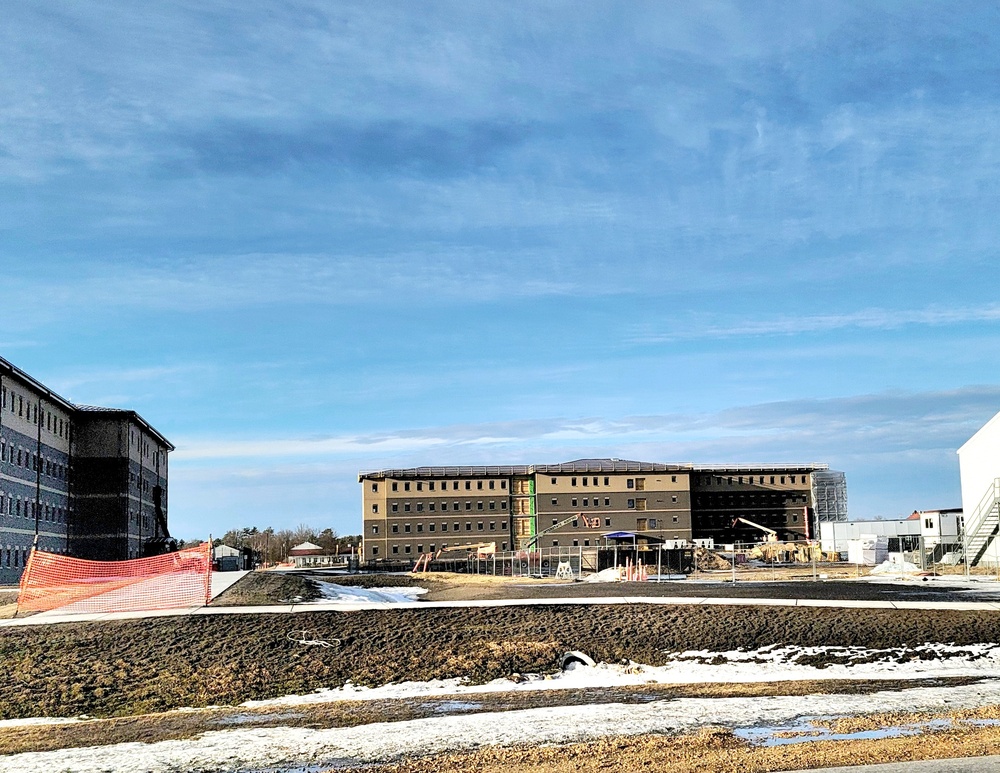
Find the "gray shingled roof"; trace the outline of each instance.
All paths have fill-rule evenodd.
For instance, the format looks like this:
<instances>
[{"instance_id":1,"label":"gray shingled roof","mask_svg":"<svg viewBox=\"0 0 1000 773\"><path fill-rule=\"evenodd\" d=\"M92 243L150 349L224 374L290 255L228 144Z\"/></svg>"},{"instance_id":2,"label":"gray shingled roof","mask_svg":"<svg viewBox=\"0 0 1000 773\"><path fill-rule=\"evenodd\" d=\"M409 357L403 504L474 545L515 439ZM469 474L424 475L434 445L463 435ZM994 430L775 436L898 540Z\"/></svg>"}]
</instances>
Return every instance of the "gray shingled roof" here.
<instances>
[{"instance_id":1,"label":"gray shingled roof","mask_svg":"<svg viewBox=\"0 0 1000 773\"><path fill-rule=\"evenodd\" d=\"M427 466L411 468L387 469L361 472L358 479L417 478L492 477L507 477L532 474L638 472L737 472L780 470L811 471L828 469L828 465L822 463L703 465L688 463L661 463L611 458L588 458L554 464L482 466Z\"/></svg>"}]
</instances>

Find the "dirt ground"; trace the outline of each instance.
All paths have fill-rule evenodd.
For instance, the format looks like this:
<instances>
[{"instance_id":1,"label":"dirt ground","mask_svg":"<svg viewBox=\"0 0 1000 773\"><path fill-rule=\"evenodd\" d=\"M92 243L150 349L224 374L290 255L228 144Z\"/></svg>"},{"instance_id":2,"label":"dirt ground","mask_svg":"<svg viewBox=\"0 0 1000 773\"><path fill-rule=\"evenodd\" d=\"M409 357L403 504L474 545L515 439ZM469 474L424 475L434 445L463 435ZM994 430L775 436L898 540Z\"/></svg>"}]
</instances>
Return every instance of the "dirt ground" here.
<instances>
[{"instance_id":1,"label":"dirt ground","mask_svg":"<svg viewBox=\"0 0 1000 773\"><path fill-rule=\"evenodd\" d=\"M315 583L307 577L300 574L269 572L254 572L241 579L213 600L209 605L226 607L241 606L255 606L285 604L306 602L320 598L321 594Z\"/></svg>"},{"instance_id":2,"label":"dirt ground","mask_svg":"<svg viewBox=\"0 0 1000 773\"><path fill-rule=\"evenodd\" d=\"M563 652L580 649L599 661L615 663L629 660L656 666L668 662L671 652L698 649L724 651L786 644L852 646L883 649L933 642L975 643L1000 641L1000 614L965 611L872 610L778 607L604 606L537 606L525 607L381 610L263 615L191 616L0 629L0 658L10 675L0 697L0 718L43 716L124 716L188 706L226 705L346 684L376 685L407 680L463 677L477 683L518 673L553 673ZM844 656L831 653L798 661L819 666L841 661ZM297 641L324 640L332 647L308 646ZM936 657L924 649L918 657Z\"/></svg>"}]
</instances>

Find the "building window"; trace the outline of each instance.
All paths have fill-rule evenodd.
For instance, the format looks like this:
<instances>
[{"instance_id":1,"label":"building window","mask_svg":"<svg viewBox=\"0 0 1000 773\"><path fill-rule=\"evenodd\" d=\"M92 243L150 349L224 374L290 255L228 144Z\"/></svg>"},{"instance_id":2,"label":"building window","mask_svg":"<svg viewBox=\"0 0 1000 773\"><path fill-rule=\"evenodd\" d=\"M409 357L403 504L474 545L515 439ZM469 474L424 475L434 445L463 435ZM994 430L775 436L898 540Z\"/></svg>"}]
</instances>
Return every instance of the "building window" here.
<instances>
[{"instance_id":1,"label":"building window","mask_svg":"<svg viewBox=\"0 0 1000 773\"><path fill-rule=\"evenodd\" d=\"M502 521L500 526L501 530L506 530L507 528L507 523L506 521Z\"/></svg>"},{"instance_id":2,"label":"building window","mask_svg":"<svg viewBox=\"0 0 1000 773\"><path fill-rule=\"evenodd\" d=\"M428 505L428 510L432 512L436 511L436 503L432 502L431 501Z\"/></svg>"},{"instance_id":3,"label":"building window","mask_svg":"<svg viewBox=\"0 0 1000 773\"><path fill-rule=\"evenodd\" d=\"M392 533L398 533L399 529L398 524L392 524Z\"/></svg>"},{"instance_id":4,"label":"building window","mask_svg":"<svg viewBox=\"0 0 1000 773\"><path fill-rule=\"evenodd\" d=\"M507 509L507 502L504 500L502 500L500 504L501 504L501 509L503 510Z\"/></svg>"},{"instance_id":5,"label":"building window","mask_svg":"<svg viewBox=\"0 0 1000 773\"><path fill-rule=\"evenodd\" d=\"M558 501L557 498L552 498L551 500L551 504L554 506L558 505Z\"/></svg>"},{"instance_id":6,"label":"building window","mask_svg":"<svg viewBox=\"0 0 1000 773\"><path fill-rule=\"evenodd\" d=\"M418 512L422 512L424 508L424 506L422 502L418 502L416 506L416 511Z\"/></svg>"},{"instance_id":7,"label":"building window","mask_svg":"<svg viewBox=\"0 0 1000 773\"><path fill-rule=\"evenodd\" d=\"M482 522L478 522L477 526L477 530L482 531L484 530L484 523Z\"/></svg>"},{"instance_id":8,"label":"building window","mask_svg":"<svg viewBox=\"0 0 1000 773\"><path fill-rule=\"evenodd\" d=\"M557 485L557 478L553 477L549 480L551 481L551 485Z\"/></svg>"},{"instance_id":9,"label":"building window","mask_svg":"<svg viewBox=\"0 0 1000 773\"><path fill-rule=\"evenodd\" d=\"M632 509L636 508L635 507L635 499L628 499L627 502L627 508Z\"/></svg>"},{"instance_id":10,"label":"building window","mask_svg":"<svg viewBox=\"0 0 1000 773\"><path fill-rule=\"evenodd\" d=\"M441 523L441 528L442 532L447 532L448 530L448 526L446 522Z\"/></svg>"},{"instance_id":11,"label":"building window","mask_svg":"<svg viewBox=\"0 0 1000 773\"><path fill-rule=\"evenodd\" d=\"M491 510L495 510L495 505L496 505L495 501L492 501L492 499L489 503L489 509Z\"/></svg>"},{"instance_id":12,"label":"building window","mask_svg":"<svg viewBox=\"0 0 1000 773\"><path fill-rule=\"evenodd\" d=\"M456 532L460 530L460 524L459 522L455 522L454 525L454 531L456 531Z\"/></svg>"},{"instance_id":13,"label":"building window","mask_svg":"<svg viewBox=\"0 0 1000 773\"><path fill-rule=\"evenodd\" d=\"M672 522L677 524L679 519L677 515L673 515L672 518Z\"/></svg>"},{"instance_id":14,"label":"building window","mask_svg":"<svg viewBox=\"0 0 1000 773\"><path fill-rule=\"evenodd\" d=\"M605 498L604 501L605 506L610 506L610 498Z\"/></svg>"},{"instance_id":15,"label":"building window","mask_svg":"<svg viewBox=\"0 0 1000 773\"><path fill-rule=\"evenodd\" d=\"M576 486L577 484L577 478L573 477L572 479L571 477L571 484L572 486Z\"/></svg>"},{"instance_id":16,"label":"building window","mask_svg":"<svg viewBox=\"0 0 1000 773\"><path fill-rule=\"evenodd\" d=\"M605 518L605 525L606 527L610 527L611 525L611 519L609 518Z\"/></svg>"},{"instance_id":17,"label":"building window","mask_svg":"<svg viewBox=\"0 0 1000 773\"><path fill-rule=\"evenodd\" d=\"M397 482L393 482L391 486L392 491L398 491L398 484Z\"/></svg>"},{"instance_id":18,"label":"building window","mask_svg":"<svg viewBox=\"0 0 1000 773\"><path fill-rule=\"evenodd\" d=\"M588 486L588 478L584 476L581 480L582 485L584 486Z\"/></svg>"},{"instance_id":19,"label":"building window","mask_svg":"<svg viewBox=\"0 0 1000 773\"><path fill-rule=\"evenodd\" d=\"M628 489L634 488L635 484L635 483L634 479L630 478L626 480L626 485Z\"/></svg>"},{"instance_id":20,"label":"building window","mask_svg":"<svg viewBox=\"0 0 1000 773\"><path fill-rule=\"evenodd\" d=\"M453 503L453 508L452 506L453 511L457 511L460 509L460 505L457 501Z\"/></svg>"},{"instance_id":21,"label":"building window","mask_svg":"<svg viewBox=\"0 0 1000 773\"><path fill-rule=\"evenodd\" d=\"M459 488L459 481L454 481L453 484L453 490L458 490Z\"/></svg>"},{"instance_id":22,"label":"building window","mask_svg":"<svg viewBox=\"0 0 1000 773\"><path fill-rule=\"evenodd\" d=\"M432 481L428 483L428 486L430 491L434 491L435 489L435 483L436 482Z\"/></svg>"},{"instance_id":23,"label":"building window","mask_svg":"<svg viewBox=\"0 0 1000 773\"><path fill-rule=\"evenodd\" d=\"M676 475L672 475L671 477L671 481L672 483L676 483L677 481L677 477Z\"/></svg>"},{"instance_id":24,"label":"building window","mask_svg":"<svg viewBox=\"0 0 1000 773\"><path fill-rule=\"evenodd\" d=\"M501 480L500 485L501 483L500 487L501 489L505 489L507 488L507 484L506 480Z\"/></svg>"},{"instance_id":25,"label":"building window","mask_svg":"<svg viewBox=\"0 0 1000 773\"><path fill-rule=\"evenodd\" d=\"M472 529L472 523L470 522L466 522L466 531L471 531Z\"/></svg>"},{"instance_id":26,"label":"building window","mask_svg":"<svg viewBox=\"0 0 1000 773\"><path fill-rule=\"evenodd\" d=\"M421 482L417 482L416 486L416 490L418 491L422 491L423 489L423 483Z\"/></svg>"},{"instance_id":27,"label":"building window","mask_svg":"<svg viewBox=\"0 0 1000 773\"><path fill-rule=\"evenodd\" d=\"M428 528L430 532L434 532L435 530L435 525L434 523L430 523L428 526Z\"/></svg>"},{"instance_id":28,"label":"building window","mask_svg":"<svg viewBox=\"0 0 1000 773\"><path fill-rule=\"evenodd\" d=\"M372 555L378 555L379 551L379 550L378 546L373 546L372 549Z\"/></svg>"},{"instance_id":29,"label":"building window","mask_svg":"<svg viewBox=\"0 0 1000 773\"><path fill-rule=\"evenodd\" d=\"M497 522L490 522L489 525L489 530L491 531L495 531L496 523Z\"/></svg>"},{"instance_id":30,"label":"building window","mask_svg":"<svg viewBox=\"0 0 1000 773\"><path fill-rule=\"evenodd\" d=\"M372 483L371 486L371 491L374 492L378 492L378 484L376 483Z\"/></svg>"},{"instance_id":31,"label":"building window","mask_svg":"<svg viewBox=\"0 0 1000 773\"><path fill-rule=\"evenodd\" d=\"M572 507L576 507L578 505L578 501L577 498L572 498L571 501L571 505Z\"/></svg>"},{"instance_id":32,"label":"building window","mask_svg":"<svg viewBox=\"0 0 1000 773\"><path fill-rule=\"evenodd\" d=\"M411 525L409 524L405 524L404 527L404 532L409 533L411 530Z\"/></svg>"},{"instance_id":33,"label":"building window","mask_svg":"<svg viewBox=\"0 0 1000 773\"><path fill-rule=\"evenodd\" d=\"M419 534L423 532L423 525L419 523L416 526L416 530Z\"/></svg>"},{"instance_id":34,"label":"building window","mask_svg":"<svg viewBox=\"0 0 1000 773\"><path fill-rule=\"evenodd\" d=\"M398 546L397 545L393 545L392 548L392 553L394 554L398 554L399 550Z\"/></svg>"},{"instance_id":35,"label":"building window","mask_svg":"<svg viewBox=\"0 0 1000 773\"><path fill-rule=\"evenodd\" d=\"M484 508L483 502L482 501L478 501L477 504L477 510L483 510Z\"/></svg>"},{"instance_id":36,"label":"building window","mask_svg":"<svg viewBox=\"0 0 1000 773\"><path fill-rule=\"evenodd\" d=\"M409 512L411 511L411 507L410 503L406 502L408 503L404 503L404 512Z\"/></svg>"},{"instance_id":37,"label":"building window","mask_svg":"<svg viewBox=\"0 0 1000 773\"><path fill-rule=\"evenodd\" d=\"M585 507L589 506L589 500L588 498L584 498L583 501L583 506Z\"/></svg>"},{"instance_id":38,"label":"building window","mask_svg":"<svg viewBox=\"0 0 1000 773\"><path fill-rule=\"evenodd\" d=\"M379 526L377 525L372 525L371 529L373 534L378 534L379 532Z\"/></svg>"},{"instance_id":39,"label":"building window","mask_svg":"<svg viewBox=\"0 0 1000 773\"><path fill-rule=\"evenodd\" d=\"M552 546L554 547L558 547L559 545L559 544L558 540L554 539L552 541Z\"/></svg>"},{"instance_id":40,"label":"building window","mask_svg":"<svg viewBox=\"0 0 1000 773\"><path fill-rule=\"evenodd\" d=\"M678 500L677 496L675 495L674 494L671 498L672 503L676 503Z\"/></svg>"},{"instance_id":41,"label":"building window","mask_svg":"<svg viewBox=\"0 0 1000 773\"><path fill-rule=\"evenodd\" d=\"M471 481L465 481L465 488L466 490L470 490L471 488Z\"/></svg>"},{"instance_id":42,"label":"building window","mask_svg":"<svg viewBox=\"0 0 1000 773\"><path fill-rule=\"evenodd\" d=\"M411 553L411 546L409 545L405 545L404 548L404 552L407 554Z\"/></svg>"},{"instance_id":43,"label":"building window","mask_svg":"<svg viewBox=\"0 0 1000 773\"><path fill-rule=\"evenodd\" d=\"M391 506L391 512L398 512L398 503L392 503Z\"/></svg>"}]
</instances>

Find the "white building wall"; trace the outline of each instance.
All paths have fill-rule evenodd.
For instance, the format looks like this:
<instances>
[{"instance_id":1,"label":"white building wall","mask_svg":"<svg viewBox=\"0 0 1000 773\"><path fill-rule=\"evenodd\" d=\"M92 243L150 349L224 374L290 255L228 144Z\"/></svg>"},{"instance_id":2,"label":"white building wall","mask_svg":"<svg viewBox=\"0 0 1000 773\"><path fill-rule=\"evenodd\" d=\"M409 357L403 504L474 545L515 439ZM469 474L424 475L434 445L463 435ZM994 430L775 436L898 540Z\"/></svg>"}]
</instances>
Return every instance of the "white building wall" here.
<instances>
[{"instance_id":1,"label":"white building wall","mask_svg":"<svg viewBox=\"0 0 1000 773\"><path fill-rule=\"evenodd\" d=\"M962 501L963 509L966 518L974 518L974 512L994 480L1000 477L1000 413L998 413L958 450L960 469ZM970 529L975 526L970 522Z\"/></svg>"},{"instance_id":2,"label":"white building wall","mask_svg":"<svg viewBox=\"0 0 1000 773\"><path fill-rule=\"evenodd\" d=\"M858 540L865 536L880 536L891 537L919 535L921 531L921 521L916 519L867 521L820 522L820 535L821 549L825 552L844 552L848 550L847 541L852 540Z\"/></svg>"}]
</instances>

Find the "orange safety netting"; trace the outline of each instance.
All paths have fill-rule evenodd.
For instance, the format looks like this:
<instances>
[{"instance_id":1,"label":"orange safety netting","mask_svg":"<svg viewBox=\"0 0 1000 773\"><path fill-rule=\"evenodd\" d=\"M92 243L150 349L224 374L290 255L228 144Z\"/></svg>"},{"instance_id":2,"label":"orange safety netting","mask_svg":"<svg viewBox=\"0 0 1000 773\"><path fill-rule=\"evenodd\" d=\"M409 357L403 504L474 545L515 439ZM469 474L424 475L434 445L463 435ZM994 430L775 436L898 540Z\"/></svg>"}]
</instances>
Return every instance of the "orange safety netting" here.
<instances>
[{"instance_id":1,"label":"orange safety netting","mask_svg":"<svg viewBox=\"0 0 1000 773\"><path fill-rule=\"evenodd\" d=\"M152 610L204 606L210 599L211 545L207 543L199 546L149 558L118 561L95 561L79 559L33 549L20 582L17 612L38 612L56 609L67 612L106 612Z\"/></svg>"}]
</instances>

